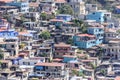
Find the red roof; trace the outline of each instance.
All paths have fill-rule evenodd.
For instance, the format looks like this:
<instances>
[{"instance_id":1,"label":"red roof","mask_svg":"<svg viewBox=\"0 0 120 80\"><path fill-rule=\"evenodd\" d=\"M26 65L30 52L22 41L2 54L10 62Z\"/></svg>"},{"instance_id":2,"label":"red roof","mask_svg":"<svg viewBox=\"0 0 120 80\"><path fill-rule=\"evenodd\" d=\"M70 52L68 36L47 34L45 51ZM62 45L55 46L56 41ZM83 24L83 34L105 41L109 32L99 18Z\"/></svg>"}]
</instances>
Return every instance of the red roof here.
<instances>
[{"instance_id":1,"label":"red roof","mask_svg":"<svg viewBox=\"0 0 120 80\"><path fill-rule=\"evenodd\" d=\"M1 27L0 29L0 33L2 31L6 31L8 29L5 27Z\"/></svg>"},{"instance_id":2,"label":"red roof","mask_svg":"<svg viewBox=\"0 0 120 80\"><path fill-rule=\"evenodd\" d=\"M58 47L70 47L72 46L64 43L58 43L60 44L56 44L53 46Z\"/></svg>"},{"instance_id":3,"label":"red roof","mask_svg":"<svg viewBox=\"0 0 120 80\"><path fill-rule=\"evenodd\" d=\"M19 32L19 35L29 34L29 32L25 31L21 32Z\"/></svg>"},{"instance_id":4,"label":"red roof","mask_svg":"<svg viewBox=\"0 0 120 80\"><path fill-rule=\"evenodd\" d=\"M55 3L66 3L66 0L55 0Z\"/></svg>"},{"instance_id":5,"label":"red roof","mask_svg":"<svg viewBox=\"0 0 120 80\"><path fill-rule=\"evenodd\" d=\"M116 80L120 80L120 76L118 76L114 79Z\"/></svg>"},{"instance_id":6,"label":"red roof","mask_svg":"<svg viewBox=\"0 0 120 80\"><path fill-rule=\"evenodd\" d=\"M64 63L43 63L39 62L41 63L37 63L36 66L64 66Z\"/></svg>"},{"instance_id":7,"label":"red roof","mask_svg":"<svg viewBox=\"0 0 120 80\"><path fill-rule=\"evenodd\" d=\"M63 22L65 20L56 19L52 19L49 21L58 22L56 21L60 22Z\"/></svg>"},{"instance_id":8,"label":"red roof","mask_svg":"<svg viewBox=\"0 0 120 80\"><path fill-rule=\"evenodd\" d=\"M14 1L15 0L0 0L1 2L5 2L6 3Z\"/></svg>"},{"instance_id":9,"label":"red roof","mask_svg":"<svg viewBox=\"0 0 120 80\"><path fill-rule=\"evenodd\" d=\"M64 59L56 58L54 59L52 60L54 61L62 61Z\"/></svg>"},{"instance_id":10,"label":"red roof","mask_svg":"<svg viewBox=\"0 0 120 80\"><path fill-rule=\"evenodd\" d=\"M83 36L90 37L96 37L94 35L86 34L79 34L76 36L85 37Z\"/></svg>"},{"instance_id":11,"label":"red roof","mask_svg":"<svg viewBox=\"0 0 120 80\"><path fill-rule=\"evenodd\" d=\"M120 5L118 6L115 7L119 9L120 9Z\"/></svg>"},{"instance_id":12,"label":"red roof","mask_svg":"<svg viewBox=\"0 0 120 80\"><path fill-rule=\"evenodd\" d=\"M63 57L75 58L77 56L69 55L63 55Z\"/></svg>"}]
</instances>

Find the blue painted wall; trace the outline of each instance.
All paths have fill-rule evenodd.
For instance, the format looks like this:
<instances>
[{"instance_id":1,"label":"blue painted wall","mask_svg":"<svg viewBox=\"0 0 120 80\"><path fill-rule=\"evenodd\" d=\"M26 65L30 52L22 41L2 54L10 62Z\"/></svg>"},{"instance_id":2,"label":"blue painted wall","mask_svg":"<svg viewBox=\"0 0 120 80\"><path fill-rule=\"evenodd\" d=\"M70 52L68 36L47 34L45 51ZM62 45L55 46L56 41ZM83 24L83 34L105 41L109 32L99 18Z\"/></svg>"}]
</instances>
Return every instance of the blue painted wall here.
<instances>
[{"instance_id":1,"label":"blue painted wall","mask_svg":"<svg viewBox=\"0 0 120 80\"><path fill-rule=\"evenodd\" d=\"M17 37L18 36L18 32L14 31L1 31L0 33L0 37Z\"/></svg>"},{"instance_id":2,"label":"blue painted wall","mask_svg":"<svg viewBox=\"0 0 120 80\"><path fill-rule=\"evenodd\" d=\"M90 34L95 35L96 39L96 45L101 44L103 41L104 36L104 32L103 28L98 28L100 27L96 28L98 27L91 27L87 28L87 33Z\"/></svg>"},{"instance_id":3,"label":"blue painted wall","mask_svg":"<svg viewBox=\"0 0 120 80\"><path fill-rule=\"evenodd\" d=\"M89 37L84 36L83 35L81 39L78 39L81 37L76 35L74 36L73 37L73 41L75 46L78 46L80 48L90 48L96 45L98 45L102 43L103 43L104 37L104 32L103 28L98 28L100 27L96 28L98 27L91 27L87 28L87 33L95 36L95 39L91 39L93 40L89 39Z\"/></svg>"},{"instance_id":4,"label":"blue painted wall","mask_svg":"<svg viewBox=\"0 0 120 80\"><path fill-rule=\"evenodd\" d=\"M61 19L67 21L71 21L72 20L72 16L67 14L59 14L61 15L57 15L56 18L57 19Z\"/></svg>"},{"instance_id":5,"label":"blue painted wall","mask_svg":"<svg viewBox=\"0 0 120 80\"><path fill-rule=\"evenodd\" d=\"M72 57L64 57L63 60L64 63L66 63L73 60L76 60L76 58Z\"/></svg>"},{"instance_id":6,"label":"blue painted wall","mask_svg":"<svg viewBox=\"0 0 120 80\"><path fill-rule=\"evenodd\" d=\"M102 12L94 12L92 13L91 13L87 15L86 14L86 19L89 20L96 20L96 22L101 22L99 23L104 22L104 13Z\"/></svg>"},{"instance_id":7,"label":"blue painted wall","mask_svg":"<svg viewBox=\"0 0 120 80\"><path fill-rule=\"evenodd\" d=\"M116 8L115 11L116 14L120 14L120 9Z\"/></svg>"},{"instance_id":8,"label":"blue painted wall","mask_svg":"<svg viewBox=\"0 0 120 80\"><path fill-rule=\"evenodd\" d=\"M96 40L95 39L93 40L86 41L80 40L82 41L77 41L76 38L80 36L74 36L73 39L75 46L78 46L80 48L89 48L95 45L96 43L95 44Z\"/></svg>"},{"instance_id":9,"label":"blue painted wall","mask_svg":"<svg viewBox=\"0 0 120 80\"><path fill-rule=\"evenodd\" d=\"M12 6L21 7L21 2L10 2L12 3L7 3L7 5Z\"/></svg>"}]
</instances>

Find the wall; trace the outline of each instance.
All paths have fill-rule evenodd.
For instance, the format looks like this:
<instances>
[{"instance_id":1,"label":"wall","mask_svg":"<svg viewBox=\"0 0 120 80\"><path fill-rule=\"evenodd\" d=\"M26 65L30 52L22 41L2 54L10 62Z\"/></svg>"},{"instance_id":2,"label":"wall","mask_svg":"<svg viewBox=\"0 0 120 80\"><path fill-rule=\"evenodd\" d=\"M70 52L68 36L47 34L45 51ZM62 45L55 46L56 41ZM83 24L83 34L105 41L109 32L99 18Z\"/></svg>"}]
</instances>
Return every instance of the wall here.
<instances>
[{"instance_id":1,"label":"wall","mask_svg":"<svg viewBox=\"0 0 120 80\"><path fill-rule=\"evenodd\" d=\"M64 60L62 61L66 63L72 60L76 60L75 59L74 57L65 57L62 59Z\"/></svg>"},{"instance_id":2,"label":"wall","mask_svg":"<svg viewBox=\"0 0 120 80\"><path fill-rule=\"evenodd\" d=\"M72 18L71 15L63 15L65 14L61 15L63 14L56 16L57 19L61 19L67 21L71 21Z\"/></svg>"},{"instance_id":3,"label":"wall","mask_svg":"<svg viewBox=\"0 0 120 80\"><path fill-rule=\"evenodd\" d=\"M22 2L21 5L21 12L29 12L29 3L27 2Z\"/></svg>"},{"instance_id":4,"label":"wall","mask_svg":"<svg viewBox=\"0 0 120 80\"><path fill-rule=\"evenodd\" d=\"M87 21L88 20L96 20L96 22L101 22L99 23L104 22L104 13L102 12L94 12L89 14L86 16Z\"/></svg>"}]
</instances>

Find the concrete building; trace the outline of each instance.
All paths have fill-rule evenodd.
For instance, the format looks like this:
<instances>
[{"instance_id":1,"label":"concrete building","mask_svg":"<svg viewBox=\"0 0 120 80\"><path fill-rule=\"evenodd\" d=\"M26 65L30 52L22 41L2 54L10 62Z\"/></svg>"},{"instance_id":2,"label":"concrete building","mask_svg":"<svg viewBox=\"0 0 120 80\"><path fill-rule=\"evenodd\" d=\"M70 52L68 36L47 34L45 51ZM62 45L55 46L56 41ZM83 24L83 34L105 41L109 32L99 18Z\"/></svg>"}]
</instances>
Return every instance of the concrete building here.
<instances>
[{"instance_id":1,"label":"concrete building","mask_svg":"<svg viewBox=\"0 0 120 80\"><path fill-rule=\"evenodd\" d=\"M85 14L85 3L81 0L68 0L68 3L72 8L73 9L75 18L78 18L80 15Z\"/></svg>"},{"instance_id":2,"label":"concrete building","mask_svg":"<svg viewBox=\"0 0 120 80\"><path fill-rule=\"evenodd\" d=\"M92 47L96 45L96 39L94 35L84 34L78 34L73 36L74 45L80 48L88 48Z\"/></svg>"},{"instance_id":3,"label":"concrete building","mask_svg":"<svg viewBox=\"0 0 120 80\"><path fill-rule=\"evenodd\" d=\"M56 13L55 11L57 10L57 6L55 5L55 1L53 0L42 0L39 5L39 11L42 12L46 12L47 14Z\"/></svg>"},{"instance_id":4,"label":"concrete building","mask_svg":"<svg viewBox=\"0 0 120 80\"><path fill-rule=\"evenodd\" d=\"M118 6L116 6L114 12L114 13L119 14L120 14L120 5Z\"/></svg>"},{"instance_id":5,"label":"concrete building","mask_svg":"<svg viewBox=\"0 0 120 80\"><path fill-rule=\"evenodd\" d=\"M103 49L105 49L105 53L104 54L105 56L109 56L113 58L120 59L120 45L119 47L120 42L119 39L112 39L114 40L110 40L109 43L103 46Z\"/></svg>"},{"instance_id":6,"label":"concrete building","mask_svg":"<svg viewBox=\"0 0 120 80\"><path fill-rule=\"evenodd\" d=\"M37 63L34 68L34 76L36 76L40 78L50 79L54 79L53 80L55 79L64 80L69 80L69 76L68 71L65 66L65 64L61 63Z\"/></svg>"},{"instance_id":7,"label":"concrete building","mask_svg":"<svg viewBox=\"0 0 120 80\"><path fill-rule=\"evenodd\" d=\"M90 13L98 10L97 5L98 4L86 4L86 13Z\"/></svg>"}]
</instances>

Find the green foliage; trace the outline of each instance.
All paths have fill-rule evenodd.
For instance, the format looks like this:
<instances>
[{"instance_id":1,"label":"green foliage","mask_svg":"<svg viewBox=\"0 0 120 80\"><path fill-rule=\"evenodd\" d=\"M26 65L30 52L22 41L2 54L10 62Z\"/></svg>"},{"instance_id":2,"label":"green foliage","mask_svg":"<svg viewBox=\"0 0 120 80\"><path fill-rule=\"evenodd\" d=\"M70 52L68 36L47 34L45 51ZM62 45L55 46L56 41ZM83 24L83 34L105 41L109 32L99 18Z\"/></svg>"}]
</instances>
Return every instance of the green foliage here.
<instances>
[{"instance_id":1,"label":"green foliage","mask_svg":"<svg viewBox=\"0 0 120 80\"><path fill-rule=\"evenodd\" d=\"M78 76L82 76L83 77L84 76L83 72L80 72L76 70L72 70L72 74Z\"/></svg>"},{"instance_id":2,"label":"green foliage","mask_svg":"<svg viewBox=\"0 0 120 80\"><path fill-rule=\"evenodd\" d=\"M41 17L42 20L46 20L47 18L47 14L45 13L41 13L40 17Z\"/></svg>"},{"instance_id":3,"label":"green foliage","mask_svg":"<svg viewBox=\"0 0 120 80\"><path fill-rule=\"evenodd\" d=\"M53 12L49 17L49 19L54 19L55 18L55 14Z\"/></svg>"},{"instance_id":4,"label":"green foliage","mask_svg":"<svg viewBox=\"0 0 120 80\"><path fill-rule=\"evenodd\" d=\"M120 33L120 30L117 30L117 33Z\"/></svg>"},{"instance_id":5,"label":"green foliage","mask_svg":"<svg viewBox=\"0 0 120 80\"><path fill-rule=\"evenodd\" d=\"M79 27L79 29L82 33L86 33L87 31L88 24L87 26L83 21L75 19L76 20L71 21L75 24L73 25Z\"/></svg>"},{"instance_id":6,"label":"green foliage","mask_svg":"<svg viewBox=\"0 0 120 80\"><path fill-rule=\"evenodd\" d=\"M43 31L40 35L41 38L45 39L49 39L50 37L50 32L48 31Z\"/></svg>"},{"instance_id":7,"label":"green foliage","mask_svg":"<svg viewBox=\"0 0 120 80\"><path fill-rule=\"evenodd\" d=\"M75 75L79 75L79 72L76 70L72 70L72 74Z\"/></svg>"},{"instance_id":8,"label":"green foliage","mask_svg":"<svg viewBox=\"0 0 120 80\"><path fill-rule=\"evenodd\" d=\"M85 77L84 76L83 72L79 72L79 76Z\"/></svg>"},{"instance_id":9,"label":"green foliage","mask_svg":"<svg viewBox=\"0 0 120 80\"><path fill-rule=\"evenodd\" d=\"M104 75L106 75L107 72L105 72L107 71L103 69L99 72L102 73Z\"/></svg>"},{"instance_id":10,"label":"green foliage","mask_svg":"<svg viewBox=\"0 0 120 80\"><path fill-rule=\"evenodd\" d=\"M22 42L19 46L20 49L23 49L25 46L24 42L23 44Z\"/></svg>"},{"instance_id":11,"label":"green foliage","mask_svg":"<svg viewBox=\"0 0 120 80\"><path fill-rule=\"evenodd\" d=\"M91 62L90 65L93 69L96 69L96 65Z\"/></svg>"},{"instance_id":12,"label":"green foliage","mask_svg":"<svg viewBox=\"0 0 120 80\"><path fill-rule=\"evenodd\" d=\"M0 55L0 60L4 58L4 56L1 52Z\"/></svg>"},{"instance_id":13,"label":"green foliage","mask_svg":"<svg viewBox=\"0 0 120 80\"><path fill-rule=\"evenodd\" d=\"M73 39L69 38L67 41L67 44L69 44L73 45Z\"/></svg>"},{"instance_id":14,"label":"green foliage","mask_svg":"<svg viewBox=\"0 0 120 80\"><path fill-rule=\"evenodd\" d=\"M72 7L68 5L64 5L59 9L58 13L63 14L68 14L73 15L74 12L72 8L70 8Z\"/></svg>"}]
</instances>

